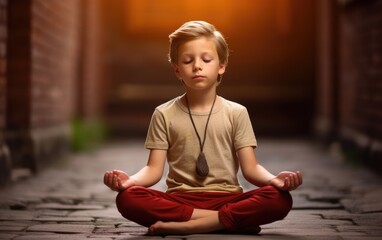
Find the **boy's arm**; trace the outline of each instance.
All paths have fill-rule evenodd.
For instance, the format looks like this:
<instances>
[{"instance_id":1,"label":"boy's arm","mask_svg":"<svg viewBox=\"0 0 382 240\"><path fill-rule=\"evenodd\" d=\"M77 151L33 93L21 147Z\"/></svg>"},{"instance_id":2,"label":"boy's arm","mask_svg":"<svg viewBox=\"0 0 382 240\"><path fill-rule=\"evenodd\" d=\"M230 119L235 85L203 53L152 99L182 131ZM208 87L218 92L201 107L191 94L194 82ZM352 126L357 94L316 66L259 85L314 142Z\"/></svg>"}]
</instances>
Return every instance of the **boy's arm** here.
<instances>
[{"instance_id":1,"label":"boy's arm","mask_svg":"<svg viewBox=\"0 0 382 240\"><path fill-rule=\"evenodd\" d=\"M167 154L167 150L153 149L151 150L150 151L149 158L146 166L142 168L142 169L132 176L130 177L135 183L135 185L140 186L149 187L159 182L163 174L166 158Z\"/></svg>"},{"instance_id":2,"label":"boy's arm","mask_svg":"<svg viewBox=\"0 0 382 240\"><path fill-rule=\"evenodd\" d=\"M154 149L149 151L150 153L147 165L135 174L130 177L124 172L119 170L107 171L104 175L104 183L111 189L115 191L122 191L130 187L135 186L143 186L148 187L154 185L161 179L163 172L166 159L167 150L162 150Z\"/></svg>"},{"instance_id":3,"label":"boy's arm","mask_svg":"<svg viewBox=\"0 0 382 240\"><path fill-rule=\"evenodd\" d=\"M270 185L268 184L272 179L276 177L268 171L263 167L259 165L255 155L252 147L246 147L239 149L237 152L242 173L246 180L255 185L261 187L261 186Z\"/></svg>"},{"instance_id":4,"label":"boy's arm","mask_svg":"<svg viewBox=\"0 0 382 240\"><path fill-rule=\"evenodd\" d=\"M255 185L260 187L262 186L271 185L281 190L293 190L302 184L302 177L300 172L293 172L285 171L281 172L276 176L270 173L270 172L260 165L259 165L252 147L245 147L238 150L237 153L239 160L242 172L246 180Z\"/></svg>"}]
</instances>

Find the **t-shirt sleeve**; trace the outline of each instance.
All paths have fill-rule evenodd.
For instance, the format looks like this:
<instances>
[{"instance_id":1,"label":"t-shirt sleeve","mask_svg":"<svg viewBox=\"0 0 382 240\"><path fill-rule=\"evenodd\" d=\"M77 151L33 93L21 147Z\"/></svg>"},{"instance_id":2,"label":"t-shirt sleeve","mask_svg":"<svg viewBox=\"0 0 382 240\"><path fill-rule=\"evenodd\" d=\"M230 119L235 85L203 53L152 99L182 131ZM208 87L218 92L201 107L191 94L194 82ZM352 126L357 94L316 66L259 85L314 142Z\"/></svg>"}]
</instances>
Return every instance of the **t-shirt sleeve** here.
<instances>
[{"instance_id":1,"label":"t-shirt sleeve","mask_svg":"<svg viewBox=\"0 0 382 240\"><path fill-rule=\"evenodd\" d=\"M167 133L166 123L165 119L163 115L160 111L156 109L153 114L151 120L148 130L148 131L145 143L145 147L148 149L160 149L167 150L169 146L168 142Z\"/></svg>"},{"instance_id":2,"label":"t-shirt sleeve","mask_svg":"<svg viewBox=\"0 0 382 240\"><path fill-rule=\"evenodd\" d=\"M251 146L251 147L255 147L257 146L257 142L252 126L247 109L245 108L240 111L235 119L234 137L234 144L235 150L239 150L241 148Z\"/></svg>"}]
</instances>

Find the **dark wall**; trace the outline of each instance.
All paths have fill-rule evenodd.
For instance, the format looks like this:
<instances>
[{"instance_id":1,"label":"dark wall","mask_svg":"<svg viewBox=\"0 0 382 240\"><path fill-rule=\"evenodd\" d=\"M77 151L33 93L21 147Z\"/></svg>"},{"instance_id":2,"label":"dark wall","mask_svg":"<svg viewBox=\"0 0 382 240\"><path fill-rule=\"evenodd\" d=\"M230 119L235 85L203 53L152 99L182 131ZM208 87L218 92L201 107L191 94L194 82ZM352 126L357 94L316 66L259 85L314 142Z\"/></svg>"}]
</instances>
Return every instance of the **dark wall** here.
<instances>
[{"instance_id":1,"label":"dark wall","mask_svg":"<svg viewBox=\"0 0 382 240\"><path fill-rule=\"evenodd\" d=\"M38 0L18 0L6 1L0 0L0 174L0 184L10 180L13 170L22 169L36 172L70 152L73 139L72 130L72 122L75 117L87 120L102 116L102 93L101 89L102 67L102 43L99 25L100 5L101 0L83 1L72 0L62 1Z\"/></svg>"},{"instance_id":2,"label":"dark wall","mask_svg":"<svg viewBox=\"0 0 382 240\"><path fill-rule=\"evenodd\" d=\"M329 142L340 140L346 157L353 161L365 163L376 169L382 169L382 74L382 30L381 26L382 18L382 2L370 0L334 1L325 0L316 2L319 10L318 21L319 22L317 47L319 51L317 62L317 80L316 131L319 136Z\"/></svg>"},{"instance_id":3,"label":"dark wall","mask_svg":"<svg viewBox=\"0 0 382 240\"><path fill-rule=\"evenodd\" d=\"M347 152L349 153L350 157L359 157L362 161L376 169L382 170L382 24L382 1L355 1L341 7L339 17L340 30L339 35L339 114L340 134Z\"/></svg>"},{"instance_id":4,"label":"dark wall","mask_svg":"<svg viewBox=\"0 0 382 240\"><path fill-rule=\"evenodd\" d=\"M7 0L1 0L0 3L0 184L7 181L10 177L11 173L11 161L9 153L9 149L5 139L6 135L6 98L7 94L6 89L6 76L7 54L6 48L7 38Z\"/></svg>"},{"instance_id":5,"label":"dark wall","mask_svg":"<svg viewBox=\"0 0 382 240\"><path fill-rule=\"evenodd\" d=\"M313 111L314 92L315 30L315 1L290 0L280 1L252 1L247 0L237 1L193 1L192 5L182 2L165 1L155 5L150 1L116 1L104 3L107 29L107 57L109 65L107 70L110 77L107 88L108 96L106 100L106 117L115 133L129 136L135 133L144 137L154 107L182 93L182 86L175 77L167 60L168 42L168 35L186 21L199 19L211 22L225 35L231 50L229 64L222 84L219 88L219 93L227 98L241 103L247 106L253 119L256 133L262 135L288 135L307 134L310 130Z\"/></svg>"}]
</instances>

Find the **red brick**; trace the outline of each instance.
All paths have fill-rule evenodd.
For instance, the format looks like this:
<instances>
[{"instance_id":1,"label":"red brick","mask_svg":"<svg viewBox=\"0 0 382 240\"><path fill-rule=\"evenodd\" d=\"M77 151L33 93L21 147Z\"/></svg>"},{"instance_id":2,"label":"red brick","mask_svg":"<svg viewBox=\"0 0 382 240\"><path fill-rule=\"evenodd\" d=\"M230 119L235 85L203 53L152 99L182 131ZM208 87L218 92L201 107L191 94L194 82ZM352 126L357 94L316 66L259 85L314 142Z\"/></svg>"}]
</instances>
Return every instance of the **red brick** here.
<instances>
[{"instance_id":1,"label":"red brick","mask_svg":"<svg viewBox=\"0 0 382 240\"><path fill-rule=\"evenodd\" d=\"M370 2L349 8L344 8L341 14L341 27L343 30L340 37L341 55L340 62L342 62L340 74L341 78L341 85L345 88L341 88L341 105L340 114L343 121L341 122L344 126L352 128L371 138L376 138L382 141L382 132L379 131L378 125L382 124L382 118L379 113L382 108L382 103L379 97L382 90L382 86L378 83L382 78L381 70L382 68L382 54L381 47L382 37L380 25L382 8L382 3L378 1Z\"/></svg>"}]
</instances>

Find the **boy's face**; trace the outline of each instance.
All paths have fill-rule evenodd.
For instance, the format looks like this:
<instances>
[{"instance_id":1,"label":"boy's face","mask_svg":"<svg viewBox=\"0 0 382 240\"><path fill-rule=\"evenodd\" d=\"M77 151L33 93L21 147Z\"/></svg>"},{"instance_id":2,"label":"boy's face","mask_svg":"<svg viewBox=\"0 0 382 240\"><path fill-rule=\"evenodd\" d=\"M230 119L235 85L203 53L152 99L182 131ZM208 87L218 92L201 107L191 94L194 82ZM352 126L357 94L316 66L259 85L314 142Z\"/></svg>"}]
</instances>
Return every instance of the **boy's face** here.
<instances>
[{"instance_id":1,"label":"boy's face","mask_svg":"<svg viewBox=\"0 0 382 240\"><path fill-rule=\"evenodd\" d=\"M225 65L220 63L218 55L214 41L206 37L202 37L194 40L188 41L180 45L178 49L178 63L173 65L175 73L178 78L182 78L187 88L202 90L211 87L217 87L217 79L219 74L223 74L225 70Z\"/></svg>"}]
</instances>

